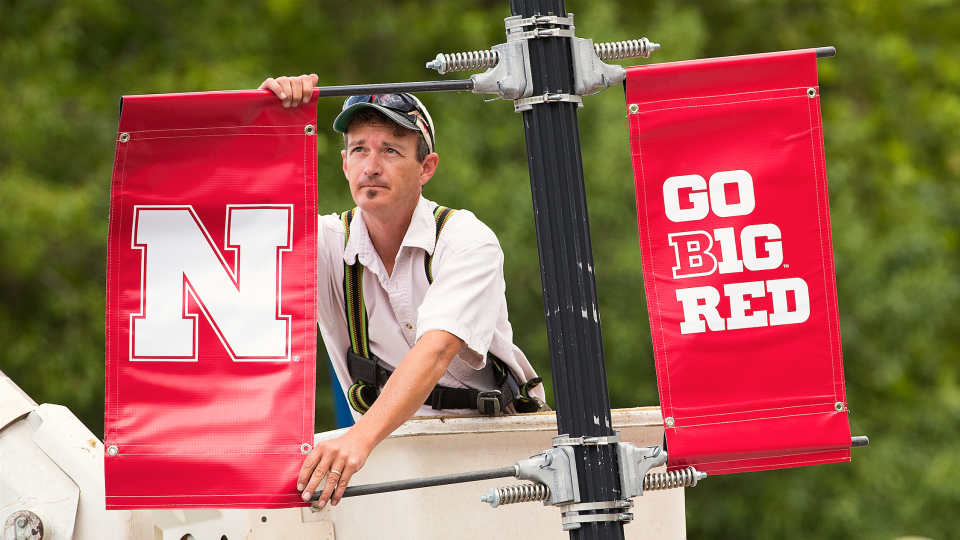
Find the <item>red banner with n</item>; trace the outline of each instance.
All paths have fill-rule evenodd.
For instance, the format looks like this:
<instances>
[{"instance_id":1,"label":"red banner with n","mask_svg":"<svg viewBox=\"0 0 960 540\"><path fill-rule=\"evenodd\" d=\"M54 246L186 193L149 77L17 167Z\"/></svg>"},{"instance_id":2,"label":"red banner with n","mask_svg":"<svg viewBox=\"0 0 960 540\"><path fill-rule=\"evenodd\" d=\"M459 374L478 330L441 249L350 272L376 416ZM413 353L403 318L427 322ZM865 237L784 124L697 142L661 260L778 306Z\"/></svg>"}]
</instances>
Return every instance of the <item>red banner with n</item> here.
<instances>
[{"instance_id":1,"label":"red banner with n","mask_svg":"<svg viewBox=\"0 0 960 540\"><path fill-rule=\"evenodd\" d=\"M316 336L316 265L317 231L315 103L287 109L266 90L124 97L123 101L112 184L107 273L106 350L105 471L107 508L280 507L302 504L294 484L305 454L313 443Z\"/></svg>"},{"instance_id":2,"label":"red banner with n","mask_svg":"<svg viewBox=\"0 0 960 540\"><path fill-rule=\"evenodd\" d=\"M844 385L815 50L809 50L651 65L628 69L626 88L643 270L671 470L688 466L718 474L847 461L851 444Z\"/></svg>"}]
</instances>

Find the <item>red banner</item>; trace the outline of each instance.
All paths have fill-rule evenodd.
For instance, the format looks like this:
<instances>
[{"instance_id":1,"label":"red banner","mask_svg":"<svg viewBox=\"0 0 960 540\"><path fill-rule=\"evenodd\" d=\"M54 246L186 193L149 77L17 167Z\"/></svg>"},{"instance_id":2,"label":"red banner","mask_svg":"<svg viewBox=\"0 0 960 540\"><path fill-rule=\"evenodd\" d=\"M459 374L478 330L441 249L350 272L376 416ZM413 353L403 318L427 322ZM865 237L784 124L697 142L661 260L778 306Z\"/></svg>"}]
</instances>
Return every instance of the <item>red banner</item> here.
<instances>
[{"instance_id":1,"label":"red banner","mask_svg":"<svg viewBox=\"0 0 960 540\"><path fill-rule=\"evenodd\" d=\"M107 282L105 457L106 503L109 509L169 507L283 507L301 504L295 478L313 440L316 337L316 266L317 232L315 102L286 110L267 90L125 97L122 106L111 195Z\"/></svg>"},{"instance_id":2,"label":"red banner","mask_svg":"<svg viewBox=\"0 0 960 540\"><path fill-rule=\"evenodd\" d=\"M848 461L851 442L844 386L815 51L790 52L650 65L628 69L626 88L644 277L671 470L692 465L703 471L719 474Z\"/></svg>"}]
</instances>

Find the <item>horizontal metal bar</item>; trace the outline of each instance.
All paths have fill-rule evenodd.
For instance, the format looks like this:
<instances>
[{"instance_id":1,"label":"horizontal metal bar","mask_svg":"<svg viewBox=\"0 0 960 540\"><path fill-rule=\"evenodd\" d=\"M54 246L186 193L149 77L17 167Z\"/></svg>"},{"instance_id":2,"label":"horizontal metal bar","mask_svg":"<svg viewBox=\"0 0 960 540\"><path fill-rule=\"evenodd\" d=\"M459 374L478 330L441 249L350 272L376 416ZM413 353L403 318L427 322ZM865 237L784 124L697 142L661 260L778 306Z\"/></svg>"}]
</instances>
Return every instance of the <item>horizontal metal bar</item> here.
<instances>
[{"instance_id":1,"label":"horizontal metal bar","mask_svg":"<svg viewBox=\"0 0 960 540\"><path fill-rule=\"evenodd\" d=\"M833 57L836 55L836 49L832 45L827 47L819 47L815 49L816 53L816 58L820 58Z\"/></svg>"},{"instance_id":2,"label":"horizontal metal bar","mask_svg":"<svg viewBox=\"0 0 960 540\"><path fill-rule=\"evenodd\" d=\"M869 438L866 436L853 436L852 439L852 443L851 447L854 448L860 447L864 447L868 446L869 442Z\"/></svg>"},{"instance_id":3,"label":"horizontal metal bar","mask_svg":"<svg viewBox=\"0 0 960 540\"><path fill-rule=\"evenodd\" d=\"M328 86L316 87L319 91L319 97L344 97L360 95L377 94L434 92L453 91L472 91L474 86L473 80L468 79L462 80L431 81L417 82L393 83L358 85Z\"/></svg>"},{"instance_id":4,"label":"horizontal metal bar","mask_svg":"<svg viewBox=\"0 0 960 540\"><path fill-rule=\"evenodd\" d=\"M357 496L445 485L501 478L516 477L517 471L516 467L512 465L503 468L438 476L423 478L354 486L350 486L345 489L343 497ZM315 501L319 500L322 489L318 488L310 500Z\"/></svg>"}]
</instances>

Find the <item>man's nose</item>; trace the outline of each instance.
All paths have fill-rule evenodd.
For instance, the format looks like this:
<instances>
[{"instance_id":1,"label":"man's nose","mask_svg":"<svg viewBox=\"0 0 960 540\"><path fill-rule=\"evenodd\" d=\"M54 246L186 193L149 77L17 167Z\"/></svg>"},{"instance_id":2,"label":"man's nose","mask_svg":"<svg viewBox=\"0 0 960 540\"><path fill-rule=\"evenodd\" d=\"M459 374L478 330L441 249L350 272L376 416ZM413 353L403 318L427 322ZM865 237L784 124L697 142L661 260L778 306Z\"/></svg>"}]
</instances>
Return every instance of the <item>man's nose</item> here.
<instances>
[{"instance_id":1,"label":"man's nose","mask_svg":"<svg viewBox=\"0 0 960 540\"><path fill-rule=\"evenodd\" d=\"M373 153L364 160L364 176L378 176L382 171L382 165L383 165L381 157L377 153Z\"/></svg>"}]
</instances>

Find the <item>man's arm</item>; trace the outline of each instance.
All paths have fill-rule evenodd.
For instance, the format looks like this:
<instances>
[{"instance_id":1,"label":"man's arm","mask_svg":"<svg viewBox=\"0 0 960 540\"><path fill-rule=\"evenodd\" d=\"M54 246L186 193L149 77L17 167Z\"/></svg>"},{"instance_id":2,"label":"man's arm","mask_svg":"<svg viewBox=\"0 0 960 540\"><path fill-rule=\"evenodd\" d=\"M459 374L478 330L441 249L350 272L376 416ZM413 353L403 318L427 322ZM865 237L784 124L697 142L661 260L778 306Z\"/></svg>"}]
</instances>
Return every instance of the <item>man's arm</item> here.
<instances>
[{"instance_id":1,"label":"man's arm","mask_svg":"<svg viewBox=\"0 0 960 540\"><path fill-rule=\"evenodd\" d=\"M353 474L361 468L372 450L391 433L417 412L464 344L461 339L445 331L435 330L424 333L392 374L380 395L367 413L341 437L318 444L310 453L305 460L298 478L298 490L304 490L301 497L308 501L326 474L327 480L320 497L318 505L322 508L331 497L333 506L338 503Z\"/></svg>"}]
</instances>

